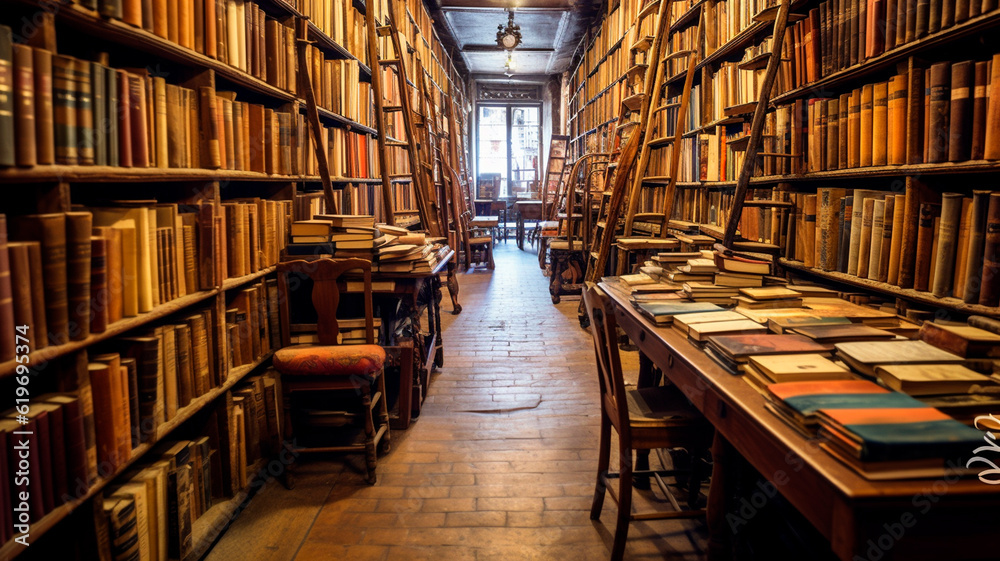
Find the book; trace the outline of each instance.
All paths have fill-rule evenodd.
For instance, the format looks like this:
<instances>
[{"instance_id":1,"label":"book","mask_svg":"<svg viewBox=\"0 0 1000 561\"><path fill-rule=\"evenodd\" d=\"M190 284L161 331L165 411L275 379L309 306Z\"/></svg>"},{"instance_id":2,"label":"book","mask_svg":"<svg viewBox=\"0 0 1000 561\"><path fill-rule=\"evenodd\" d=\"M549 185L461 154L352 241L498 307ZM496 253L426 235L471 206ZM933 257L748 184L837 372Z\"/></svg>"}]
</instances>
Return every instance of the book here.
<instances>
[{"instance_id":1,"label":"book","mask_svg":"<svg viewBox=\"0 0 1000 561\"><path fill-rule=\"evenodd\" d=\"M37 164L37 153L34 88L34 60L33 49L27 45L13 44L13 93L14 105L17 109L14 113L15 162L19 166L31 167ZM10 94L4 93L4 97Z\"/></svg>"},{"instance_id":2,"label":"book","mask_svg":"<svg viewBox=\"0 0 1000 561\"><path fill-rule=\"evenodd\" d=\"M893 220L895 212L895 205L896 197L892 195L888 195L883 203L882 214L881 229L882 233L880 247L877 249L879 257L876 261L878 265L870 264L869 278L882 282L887 282L891 257L893 230ZM877 242L873 239L873 245ZM873 256L875 252L873 247Z\"/></svg>"},{"instance_id":3,"label":"book","mask_svg":"<svg viewBox=\"0 0 1000 561\"><path fill-rule=\"evenodd\" d=\"M767 328L754 321L747 319L688 325L688 336L690 340L697 342L706 342L708 338L721 335L756 333L767 333Z\"/></svg>"},{"instance_id":4,"label":"book","mask_svg":"<svg viewBox=\"0 0 1000 561\"><path fill-rule=\"evenodd\" d=\"M900 340L896 341L878 341L835 343L837 357L862 374L870 377L874 377L874 368L881 365L892 364L931 364L958 363L962 362L962 358L937 348L923 341Z\"/></svg>"},{"instance_id":5,"label":"book","mask_svg":"<svg viewBox=\"0 0 1000 561\"><path fill-rule=\"evenodd\" d=\"M14 98L11 94L14 82L13 57L13 40L11 28L6 26L0 26L0 92L4 93L0 97L0 166L12 166L16 164L14 104Z\"/></svg>"},{"instance_id":6,"label":"book","mask_svg":"<svg viewBox=\"0 0 1000 561\"><path fill-rule=\"evenodd\" d=\"M892 207L893 211L891 225L891 238L889 250L889 256L885 281L890 284L897 285L899 281L902 242L906 207L906 195L895 195Z\"/></svg>"},{"instance_id":7,"label":"book","mask_svg":"<svg viewBox=\"0 0 1000 561\"><path fill-rule=\"evenodd\" d=\"M884 226L885 200L875 200L873 206L872 223L870 239L869 258L867 268L867 278L871 280L877 280L881 257L881 251L884 234L883 232Z\"/></svg>"},{"instance_id":8,"label":"book","mask_svg":"<svg viewBox=\"0 0 1000 561\"><path fill-rule=\"evenodd\" d=\"M68 303L67 296L67 267L66 222L63 214L52 213L19 217L12 222L12 228L9 233L11 239L23 241L36 241L40 243L41 251L42 274L39 278L43 286L47 332L38 335L49 344L57 345L66 343L70 340Z\"/></svg>"},{"instance_id":9,"label":"book","mask_svg":"<svg viewBox=\"0 0 1000 561\"><path fill-rule=\"evenodd\" d=\"M857 268L856 275L866 279L870 262L870 256L875 203L877 202L875 198L865 198L863 202L861 220L861 226L858 239Z\"/></svg>"},{"instance_id":10,"label":"book","mask_svg":"<svg viewBox=\"0 0 1000 561\"><path fill-rule=\"evenodd\" d=\"M50 165L55 163L54 111L53 98L52 52L41 48L33 48L34 90L36 157L37 165Z\"/></svg>"},{"instance_id":11,"label":"book","mask_svg":"<svg viewBox=\"0 0 1000 561\"><path fill-rule=\"evenodd\" d=\"M861 324L847 323L849 324L816 325L796 327L792 329L793 332L822 343L831 343L857 341L888 340L897 338L893 333Z\"/></svg>"},{"instance_id":12,"label":"book","mask_svg":"<svg viewBox=\"0 0 1000 561\"><path fill-rule=\"evenodd\" d=\"M675 315L717 311L721 311L722 308L714 304L709 303L689 302L671 303L649 302L636 303L636 307L641 314L649 318L657 325L665 325L671 323Z\"/></svg>"},{"instance_id":13,"label":"book","mask_svg":"<svg viewBox=\"0 0 1000 561\"><path fill-rule=\"evenodd\" d=\"M892 165L900 165L906 163L907 114L906 110L907 96L907 77L903 74L891 77L888 86L888 112L887 117L888 143L887 164Z\"/></svg>"},{"instance_id":14,"label":"book","mask_svg":"<svg viewBox=\"0 0 1000 561\"><path fill-rule=\"evenodd\" d=\"M979 295L981 289L983 258L985 246L987 218L990 200L990 191L982 190L973 190L970 214L968 245L966 251L967 256L965 285L962 294L963 301L967 303L978 303Z\"/></svg>"},{"instance_id":15,"label":"book","mask_svg":"<svg viewBox=\"0 0 1000 561\"><path fill-rule=\"evenodd\" d=\"M68 329L71 340L84 340L90 335L91 282L91 246L92 216L90 212L68 212L64 214L65 222L66 261L68 320Z\"/></svg>"},{"instance_id":16,"label":"book","mask_svg":"<svg viewBox=\"0 0 1000 561\"><path fill-rule=\"evenodd\" d=\"M927 291L929 287L930 276L932 261L931 257L935 231L934 226L935 219L938 212L938 207L931 203L921 203L920 208L916 249L916 256L914 266L913 289L920 291Z\"/></svg>"},{"instance_id":17,"label":"book","mask_svg":"<svg viewBox=\"0 0 1000 561\"><path fill-rule=\"evenodd\" d=\"M812 267L816 265L815 260L815 251L816 227L817 195L805 195L803 207L803 221L802 236L804 251L804 255L803 262L805 266Z\"/></svg>"},{"instance_id":18,"label":"book","mask_svg":"<svg viewBox=\"0 0 1000 561\"><path fill-rule=\"evenodd\" d=\"M936 347L966 358L1000 358L1000 335L983 329L968 325L952 325L927 321L922 324L919 335L920 339Z\"/></svg>"},{"instance_id":19,"label":"book","mask_svg":"<svg viewBox=\"0 0 1000 561\"><path fill-rule=\"evenodd\" d=\"M973 60L952 63L951 69L948 156L948 161L956 162L970 159L972 149L973 129L972 121L973 115L975 68ZM949 1L945 5L952 5Z\"/></svg>"},{"instance_id":20,"label":"book","mask_svg":"<svg viewBox=\"0 0 1000 561\"><path fill-rule=\"evenodd\" d=\"M942 196L941 219L937 237L938 249L933 267L935 271L932 292L937 298L951 295L954 276L956 246L958 239L963 197L960 193L944 193Z\"/></svg>"},{"instance_id":21,"label":"book","mask_svg":"<svg viewBox=\"0 0 1000 561\"><path fill-rule=\"evenodd\" d=\"M818 317L803 309L797 309L795 315L768 318L767 323L770 331L777 334L789 333L799 327L827 325L849 325L853 322L846 318L836 317Z\"/></svg>"},{"instance_id":22,"label":"book","mask_svg":"<svg viewBox=\"0 0 1000 561\"><path fill-rule=\"evenodd\" d=\"M859 132L860 138L860 159L858 165L864 167L873 165L874 125L873 103L874 99L874 84L865 84L861 89Z\"/></svg>"},{"instance_id":23,"label":"book","mask_svg":"<svg viewBox=\"0 0 1000 561\"><path fill-rule=\"evenodd\" d=\"M89 304L89 330L93 333L102 333L106 330L109 323L109 294L107 278L107 242L104 238L91 236L91 298Z\"/></svg>"},{"instance_id":24,"label":"book","mask_svg":"<svg viewBox=\"0 0 1000 561\"><path fill-rule=\"evenodd\" d=\"M673 327L682 333L687 334L690 326L695 324L710 323L725 321L745 320L745 316L736 311L720 310L714 311L702 312L683 314L675 316L672 323Z\"/></svg>"},{"instance_id":25,"label":"book","mask_svg":"<svg viewBox=\"0 0 1000 561\"><path fill-rule=\"evenodd\" d=\"M872 166L885 166L888 161L888 143L890 130L888 126L888 82L879 82L873 85L872 136Z\"/></svg>"},{"instance_id":26,"label":"book","mask_svg":"<svg viewBox=\"0 0 1000 561\"><path fill-rule=\"evenodd\" d=\"M983 264L981 275L981 287L979 293L979 304L986 306L997 306L1000 302L1000 193L994 192L990 194L986 221Z\"/></svg>"},{"instance_id":27,"label":"book","mask_svg":"<svg viewBox=\"0 0 1000 561\"><path fill-rule=\"evenodd\" d=\"M928 125L929 135L928 162L942 162L948 160L949 148L949 114L951 64L947 62L941 62L932 65L930 69L930 100Z\"/></svg>"},{"instance_id":28,"label":"book","mask_svg":"<svg viewBox=\"0 0 1000 561\"><path fill-rule=\"evenodd\" d=\"M984 158L988 160L1000 160L1000 122L1000 52L993 55L990 65L990 73L988 91L986 95L987 103L984 139Z\"/></svg>"},{"instance_id":29,"label":"book","mask_svg":"<svg viewBox=\"0 0 1000 561\"><path fill-rule=\"evenodd\" d=\"M984 146L986 130L987 94L989 75L989 61L975 61L972 95L971 124L972 130L971 135L970 158L975 160L984 159Z\"/></svg>"},{"instance_id":30,"label":"book","mask_svg":"<svg viewBox=\"0 0 1000 561\"><path fill-rule=\"evenodd\" d=\"M817 411L844 408L873 407L924 408L923 403L902 393L892 392L868 380L825 380L821 381L786 382L769 385L765 396L768 400L769 409L792 426L806 434L814 434L818 424Z\"/></svg>"},{"instance_id":31,"label":"book","mask_svg":"<svg viewBox=\"0 0 1000 561\"><path fill-rule=\"evenodd\" d=\"M819 354L795 354L791 355L750 355L749 363L764 375L772 383L820 380L848 380L855 379L851 372Z\"/></svg>"},{"instance_id":32,"label":"book","mask_svg":"<svg viewBox=\"0 0 1000 561\"><path fill-rule=\"evenodd\" d=\"M967 394L973 389L996 385L989 377L974 371L960 364L924 364L920 365L884 365L875 367L875 373L880 381L890 388L913 396L959 394Z\"/></svg>"}]
</instances>

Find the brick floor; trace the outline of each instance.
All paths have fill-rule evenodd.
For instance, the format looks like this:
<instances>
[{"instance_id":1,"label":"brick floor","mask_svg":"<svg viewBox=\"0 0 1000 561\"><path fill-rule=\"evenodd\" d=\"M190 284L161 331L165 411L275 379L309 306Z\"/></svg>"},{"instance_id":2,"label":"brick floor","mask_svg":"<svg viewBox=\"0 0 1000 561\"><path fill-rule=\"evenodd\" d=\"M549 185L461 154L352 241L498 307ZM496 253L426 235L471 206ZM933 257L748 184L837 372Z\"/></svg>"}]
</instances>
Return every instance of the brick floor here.
<instances>
[{"instance_id":1,"label":"brick floor","mask_svg":"<svg viewBox=\"0 0 1000 561\"><path fill-rule=\"evenodd\" d=\"M593 350L589 332L578 327L577 297L552 305L534 253L518 251L512 243L498 247L495 272L480 270L460 276L462 314L444 316L445 365L435 374L420 418L406 431L393 432L393 450L379 461L377 486L364 485L357 460L310 461L302 466L303 477L339 474L303 536L285 535L287 541L301 540L281 553L245 545L267 530L263 515L274 495L288 492L274 484L264 489L213 551L209 561L253 561L257 559L295 559L301 561L342 559L466 561L517 560L607 560L616 507L608 498L600 522L588 519L595 473L599 407ZM633 523L625 559L703 559L704 526L687 520ZM625 365L635 367L635 353L625 353ZM248 539L240 549L229 542ZM452 309L446 295L444 311Z\"/></svg>"}]
</instances>

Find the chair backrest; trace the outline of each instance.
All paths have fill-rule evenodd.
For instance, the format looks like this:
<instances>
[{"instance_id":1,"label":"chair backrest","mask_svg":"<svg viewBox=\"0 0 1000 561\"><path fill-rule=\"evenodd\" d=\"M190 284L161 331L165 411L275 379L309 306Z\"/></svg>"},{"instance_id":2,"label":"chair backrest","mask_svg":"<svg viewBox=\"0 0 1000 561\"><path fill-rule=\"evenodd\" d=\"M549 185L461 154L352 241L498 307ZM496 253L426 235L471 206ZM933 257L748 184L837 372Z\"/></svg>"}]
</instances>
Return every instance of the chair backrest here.
<instances>
[{"instance_id":1,"label":"chair backrest","mask_svg":"<svg viewBox=\"0 0 1000 561\"><path fill-rule=\"evenodd\" d=\"M317 315L316 329L320 345L337 345L340 331L336 315L341 295L337 280L348 271L361 271L363 276L366 343L374 344L374 327L372 295L371 261L356 258L346 259L333 259L325 258L311 261L301 260L282 262L277 265L279 313L281 325L282 346L289 346L292 328L290 316L290 294L300 286L302 280L296 275L304 275L313 281L311 300Z\"/></svg>"},{"instance_id":2,"label":"chair backrest","mask_svg":"<svg viewBox=\"0 0 1000 561\"><path fill-rule=\"evenodd\" d=\"M583 290L583 297L588 315L594 343L601 394L602 407L623 440L630 437L628 410L623 374L617 342L617 323L614 316L614 307L609 296L598 285L591 285Z\"/></svg>"}]
</instances>

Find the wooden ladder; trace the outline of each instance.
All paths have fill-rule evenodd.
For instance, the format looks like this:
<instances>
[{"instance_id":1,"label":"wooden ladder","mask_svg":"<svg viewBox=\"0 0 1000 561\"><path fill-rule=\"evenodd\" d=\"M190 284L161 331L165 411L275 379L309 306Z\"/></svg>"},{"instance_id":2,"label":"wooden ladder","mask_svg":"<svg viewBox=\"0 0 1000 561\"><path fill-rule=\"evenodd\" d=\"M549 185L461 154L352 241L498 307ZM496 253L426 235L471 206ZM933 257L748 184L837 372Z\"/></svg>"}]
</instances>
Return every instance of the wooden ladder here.
<instances>
[{"instance_id":1,"label":"wooden ladder","mask_svg":"<svg viewBox=\"0 0 1000 561\"><path fill-rule=\"evenodd\" d=\"M414 110L409 87L418 87L408 80L405 58L396 26L395 2L389 2L387 20L384 25L377 25L371 10L366 10L369 58L377 66L372 70L377 112L376 125L378 132L378 146L382 170L383 193L391 193L392 180L408 179L412 182L421 226L433 237L441 237L447 234L442 224L433 186L433 178L429 170L431 166L422 152L433 149L421 140L415 129L426 126L426 116L419 114ZM392 71L398 86L399 105L385 106L382 101L381 75L376 82L375 74L380 74L383 67ZM389 138L384 132L388 127L383 119L395 112L401 112L406 139ZM391 175L389 167L391 149L405 150L409 166L409 172L405 174ZM392 46L393 58L385 59L379 57L377 40L381 37L387 37ZM402 213L394 209L390 220L395 221L395 217ZM391 200L384 205L391 209Z\"/></svg>"},{"instance_id":2,"label":"wooden ladder","mask_svg":"<svg viewBox=\"0 0 1000 561\"><path fill-rule=\"evenodd\" d=\"M647 124L652 94L662 86L663 78L658 70L661 64L635 64L629 69L627 83L630 90L635 88L636 77L644 76L642 91L625 97L621 102L619 118L614 130L609 159L605 175L605 191L601 201L592 244L588 258L586 280L595 283L604 273L619 221L622 216L622 209L628 189L628 180L636 161ZM657 61L667 36L669 7L672 0L654 0L640 11L636 25L646 18L657 14L656 32L652 37L646 60ZM660 7L655 13L652 9L657 3Z\"/></svg>"},{"instance_id":3,"label":"wooden ladder","mask_svg":"<svg viewBox=\"0 0 1000 561\"><path fill-rule=\"evenodd\" d=\"M754 169L761 144L765 116L770 102L771 93L781 62L781 51L789 17L791 0L781 0L776 13L772 10L764 13L769 17L774 17L772 50L769 54L765 75L753 115L745 156L736 185L733 205L729 215L721 244L716 244L715 248L723 254L732 255L734 249L740 249L740 244L736 240L737 231L749 186L750 179ZM752 244L754 249L759 249L762 244ZM771 156L790 156L783 154L767 154ZM776 202L773 206L785 206ZM779 246L774 246L775 252Z\"/></svg>"}]
</instances>

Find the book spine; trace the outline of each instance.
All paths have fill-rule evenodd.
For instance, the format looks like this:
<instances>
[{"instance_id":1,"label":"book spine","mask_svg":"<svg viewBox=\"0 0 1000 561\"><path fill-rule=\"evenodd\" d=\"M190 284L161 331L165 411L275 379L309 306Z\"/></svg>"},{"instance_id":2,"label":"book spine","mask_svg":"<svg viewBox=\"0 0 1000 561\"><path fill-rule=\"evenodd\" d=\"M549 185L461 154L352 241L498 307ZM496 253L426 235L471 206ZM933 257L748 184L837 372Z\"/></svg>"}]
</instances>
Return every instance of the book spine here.
<instances>
[{"instance_id":1,"label":"book spine","mask_svg":"<svg viewBox=\"0 0 1000 561\"><path fill-rule=\"evenodd\" d=\"M922 203L920 206L918 226L913 289L920 291L928 291L932 263L931 260L932 248L934 241L934 224L936 212L935 205L931 203Z\"/></svg>"},{"instance_id":2,"label":"book spine","mask_svg":"<svg viewBox=\"0 0 1000 561\"><path fill-rule=\"evenodd\" d=\"M88 212L71 212L65 214L65 221L67 261L67 292L69 327L69 335L72 340L84 340L90 335L91 281L91 247L92 215Z\"/></svg>"},{"instance_id":3,"label":"book spine","mask_svg":"<svg viewBox=\"0 0 1000 561\"><path fill-rule=\"evenodd\" d=\"M860 159L859 166L864 167L873 165L874 119L873 111L874 89L874 84L867 84L862 87L860 118Z\"/></svg>"},{"instance_id":4,"label":"book spine","mask_svg":"<svg viewBox=\"0 0 1000 561\"><path fill-rule=\"evenodd\" d=\"M848 167L849 135L849 113L850 93L845 93L840 95L838 106L839 113L838 122L838 169L844 169Z\"/></svg>"},{"instance_id":5,"label":"book spine","mask_svg":"<svg viewBox=\"0 0 1000 561\"><path fill-rule=\"evenodd\" d=\"M991 192L987 190L974 190L972 196L967 254L968 258L966 281L963 293L963 302L968 303L978 303L982 280L982 274L987 224Z\"/></svg>"},{"instance_id":6,"label":"book spine","mask_svg":"<svg viewBox=\"0 0 1000 561\"><path fill-rule=\"evenodd\" d=\"M860 166L861 158L861 88L854 90L850 95L848 122L848 167L852 168Z\"/></svg>"},{"instance_id":7,"label":"book spine","mask_svg":"<svg viewBox=\"0 0 1000 561\"><path fill-rule=\"evenodd\" d=\"M951 73L950 104L949 126L950 132L948 146L948 160L953 162L969 160L971 154L973 105L974 69L974 61L963 61L952 64Z\"/></svg>"},{"instance_id":8,"label":"book spine","mask_svg":"<svg viewBox=\"0 0 1000 561\"><path fill-rule=\"evenodd\" d=\"M935 263L931 266L935 269L932 293L937 297L943 297L951 294L955 261L955 251L960 223L960 216L962 205L962 195L958 193L943 193L942 198L940 228L938 232L938 249Z\"/></svg>"},{"instance_id":9,"label":"book spine","mask_svg":"<svg viewBox=\"0 0 1000 561\"><path fill-rule=\"evenodd\" d=\"M803 214L803 236L804 244L803 261L806 267L816 267L815 258L816 214L817 210L817 195L807 195L804 197Z\"/></svg>"},{"instance_id":10,"label":"book spine","mask_svg":"<svg viewBox=\"0 0 1000 561\"><path fill-rule=\"evenodd\" d=\"M892 226L891 230L892 234L889 253L888 270L886 282L893 285L898 285L899 281L902 247L902 240L905 223L906 203L906 195L894 195Z\"/></svg>"},{"instance_id":11,"label":"book spine","mask_svg":"<svg viewBox=\"0 0 1000 561\"><path fill-rule=\"evenodd\" d=\"M93 105L93 94L90 76L90 63L83 60L74 60L73 69L73 79L75 83L76 105L76 124L77 130L76 134L78 163L82 165L93 165L95 161L94 134Z\"/></svg>"},{"instance_id":12,"label":"book spine","mask_svg":"<svg viewBox=\"0 0 1000 561\"><path fill-rule=\"evenodd\" d=\"M72 58L56 54L53 58L53 88L55 131L56 163L66 165L75 165L79 162L78 153L77 126L77 100L75 88L74 71L75 63Z\"/></svg>"},{"instance_id":13,"label":"book spine","mask_svg":"<svg viewBox=\"0 0 1000 561\"><path fill-rule=\"evenodd\" d=\"M989 71L989 61L980 61L975 63L974 70L974 81L972 111L972 137L970 151L970 158L974 160L984 159L984 147L986 130L987 94Z\"/></svg>"},{"instance_id":14,"label":"book spine","mask_svg":"<svg viewBox=\"0 0 1000 561\"><path fill-rule=\"evenodd\" d=\"M887 118L888 136L888 148L887 163L891 165L900 165L906 163L906 151L907 115L906 111L907 89L906 75L897 75L890 79L888 89L888 114Z\"/></svg>"},{"instance_id":15,"label":"book spine","mask_svg":"<svg viewBox=\"0 0 1000 561\"><path fill-rule=\"evenodd\" d=\"M90 62L90 78L93 97L92 105L93 117L93 133L95 165L109 165L109 161L107 137L107 125L106 74L111 70L95 62Z\"/></svg>"},{"instance_id":16,"label":"book spine","mask_svg":"<svg viewBox=\"0 0 1000 561\"><path fill-rule=\"evenodd\" d=\"M950 64L946 61L932 65L930 71L930 102L928 127L929 131L928 161L933 163L942 162L948 160L949 144L949 100L950 96L949 85Z\"/></svg>"},{"instance_id":17,"label":"book spine","mask_svg":"<svg viewBox=\"0 0 1000 561\"><path fill-rule=\"evenodd\" d=\"M29 351L34 351L36 347L36 333L42 332L38 327L34 318L32 286L31 281L30 244L35 244L37 250L37 242L12 242L7 244L13 313L12 331L14 326L28 326L28 331L30 335L26 344ZM0 214L0 233L6 240L6 221L4 216ZM2 250L0 250L0 291L3 283L2 263L3 257ZM15 341L11 340L9 354L3 355L13 357L13 345ZM0 301L0 316L3 315L3 303Z\"/></svg>"},{"instance_id":18,"label":"book spine","mask_svg":"<svg viewBox=\"0 0 1000 561\"><path fill-rule=\"evenodd\" d=\"M8 335L0 337L0 363L15 359L16 350L15 313L15 305L13 299L13 293L10 257L8 250L8 241L6 219L6 215L0 214L0 326ZM29 332L28 336L29 340L34 338L34 334Z\"/></svg>"},{"instance_id":19,"label":"book spine","mask_svg":"<svg viewBox=\"0 0 1000 561\"><path fill-rule=\"evenodd\" d=\"M959 232L956 243L955 256L954 276L952 284L953 296L960 299L964 299L964 291L968 270L968 249L969 235L972 218L972 199L964 196L961 203Z\"/></svg>"},{"instance_id":20,"label":"book spine","mask_svg":"<svg viewBox=\"0 0 1000 561\"><path fill-rule=\"evenodd\" d=\"M89 307L90 319L89 325L91 333L103 333L106 329L109 322L109 288L107 280L107 240L99 237L91 237L91 299Z\"/></svg>"},{"instance_id":21,"label":"book spine","mask_svg":"<svg viewBox=\"0 0 1000 561\"><path fill-rule=\"evenodd\" d=\"M15 145L15 160L17 165L29 167L37 164L35 110L34 87L34 69L32 48L26 45L14 44L13 49L13 83L14 113L15 123L14 132L16 140Z\"/></svg>"},{"instance_id":22,"label":"book spine","mask_svg":"<svg viewBox=\"0 0 1000 561\"><path fill-rule=\"evenodd\" d=\"M115 112L117 116L118 144L118 153L119 165L123 167L133 167L132 152L131 109L131 94L128 75L125 71L115 70L116 75L118 102Z\"/></svg>"},{"instance_id":23,"label":"book spine","mask_svg":"<svg viewBox=\"0 0 1000 561\"><path fill-rule=\"evenodd\" d=\"M873 120L872 131L872 165L883 166L889 161L887 152L889 135L888 120L888 82L880 82L873 85L873 107L872 116Z\"/></svg>"},{"instance_id":24,"label":"book spine","mask_svg":"<svg viewBox=\"0 0 1000 561\"><path fill-rule=\"evenodd\" d=\"M995 192L990 194L986 224L981 287L979 294L979 305L996 307L1000 302L1000 193Z\"/></svg>"},{"instance_id":25,"label":"book spine","mask_svg":"<svg viewBox=\"0 0 1000 561\"><path fill-rule=\"evenodd\" d=\"M923 69L915 65L911 57L908 69L907 108L907 132L906 163L911 164L923 163L923 145L921 133L924 129L923 109L924 85L924 73Z\"/></svg>"},{"instance_id":26,"label":"book spine","mask_svg":"<svg viewBox=\"0 0 1000 561\"><path fill-rule=\"evenodd\" d=\"M880 282L887 282L889 269L889 264L891 257L891 247L893 234L893 221L895 209L895 203L896 197L892 195L888 195L885 200L883 210L881 246L879 250L879 258L877 262L877 274L875 274L874 279Z\"/></svg>"},{"instance_id":27,"label":"book spine","mask_svg":"<svg viewBox=\"0 0 1000 561\"><path fill-rule=\"evenodd\" d=\"M988 160L1000 160L1000 52L992 57L990 69L990 79L987 97L986 126L984 138L984 157Z\"/></svg>"}]
</instances>

